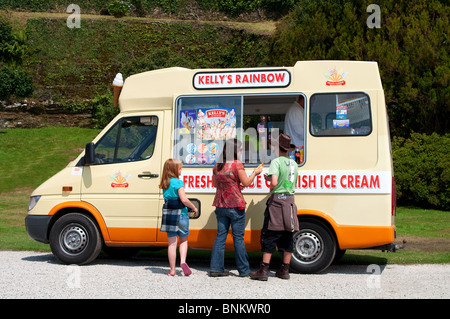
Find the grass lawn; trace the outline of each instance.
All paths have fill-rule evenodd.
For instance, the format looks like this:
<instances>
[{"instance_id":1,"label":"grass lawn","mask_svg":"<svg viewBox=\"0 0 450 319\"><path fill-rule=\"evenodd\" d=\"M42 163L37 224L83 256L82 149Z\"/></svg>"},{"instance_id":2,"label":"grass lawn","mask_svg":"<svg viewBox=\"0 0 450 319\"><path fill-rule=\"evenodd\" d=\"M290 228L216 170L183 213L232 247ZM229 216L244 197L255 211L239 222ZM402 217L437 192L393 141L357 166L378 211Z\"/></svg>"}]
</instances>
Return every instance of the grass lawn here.
<instances>
[{"instance_id":1,"label":"grass lawn","mask_svg":"<svg viewBox=\"0 0 450 319\"><path fill-rule=\"evenodd\" d=\"M86 144L96 136L99 130L75 128L44 128L40 129L17 129L0 131L0 169L2 177L0 184L0 250L33 250L50 251L49 246L31 240L27 235L24 224L29 197L34 188L60 170L78 155ZM443 263L450 263L450 212L417 208L399 207L397 211L396 223L397 229L397 242L407 241L406 248L394 253L390 253L368 250L348 250L340 262L346 264L380 264ZM191 257L209 258L209 251L189 250ZM259 260L262 254L250 252L249 255L252 260ZM227 252L226 257L233 258L233 252Z\"/></svg>"},{"instance_id":2,"label":"grass lawn","mask_svg":"<svg viewBox=\"0 0 450 319\"><path fill-rule=\"evenodd\" d=\"M34 188L63 168L81 152L85 144L90 141L98 134L99 130L76 128L52 127L53 128L30 129L9 129L0 131L0 170L1 174L0 191L0 249L17 250L50 250L48 245L42 244L30 239L26 233L24 223L29 197Z\"/></svg>"},{"instance_id":3,"label":"grass lawn","mask_svg":"<svg viewBox=\"0 0 450 319\"><path fill-rule=\"evenodd\" d=\"M31 188L33 189L60 170L79 155L84 148L85 144L89 142L98 134L99 130L70 127L65 128L61 127L50 127L52 128L28 129L9 129L0 131L0 170L2 178L0 185L0 193L9 192L15 192L23 188Z\"/></svg>"}]
</instances>

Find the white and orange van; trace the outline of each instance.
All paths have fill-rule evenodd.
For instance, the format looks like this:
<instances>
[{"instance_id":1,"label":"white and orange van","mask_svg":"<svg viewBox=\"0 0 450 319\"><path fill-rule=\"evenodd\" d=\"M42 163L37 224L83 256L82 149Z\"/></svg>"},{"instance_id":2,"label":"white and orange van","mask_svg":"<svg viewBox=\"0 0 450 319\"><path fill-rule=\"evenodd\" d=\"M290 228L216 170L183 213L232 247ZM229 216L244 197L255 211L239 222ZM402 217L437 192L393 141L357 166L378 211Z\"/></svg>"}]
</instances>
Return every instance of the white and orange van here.
<instances>
[{"instance_id":1,"label":"white and orange van","mask_svg":"<svg viewBox=\"0 0 450 319\"><path fill-rule=\"evenodd\" d=\"M304 134L295 156L299 166L299 175L295 197L300 228L294 237L295 250L290 267L300 272L315 273L325 269L348 249L374 248L393 251L396 232L394 220L396 214L395 187L387 112L377 62L335 61L301 61L290 67L277 67L238 69L210 69L194 70L177 67L146 72L128 77L125 81L119 99L120 114L90 143L86 145L86 150L66 167L41 185L31 195L26 222L28 236L38 241L50 244L53 254L64 263L86 264L95 259L102 248L109 251L167 245L166 233L160 231L163 200L162 191L158 188L163 164L167 158L177 158L183 162L182 178L187 195L199 208L200 214L190 220L189 246L210 250L216 237L216 220L212 204L215 192L212 182L212 168L226 139L235 137L244 141L245 151L242 161L250 172L263 161L267 172L277 143L276 135L285 131L286 113L299 96L303 97L304 111L298 123ZM245 241L247 251L259 251L264 208L270 191L261 173L250 187L243 191L247 203ZM230 234L225 248L234 249Z\"/></svg>"}]
</instances>

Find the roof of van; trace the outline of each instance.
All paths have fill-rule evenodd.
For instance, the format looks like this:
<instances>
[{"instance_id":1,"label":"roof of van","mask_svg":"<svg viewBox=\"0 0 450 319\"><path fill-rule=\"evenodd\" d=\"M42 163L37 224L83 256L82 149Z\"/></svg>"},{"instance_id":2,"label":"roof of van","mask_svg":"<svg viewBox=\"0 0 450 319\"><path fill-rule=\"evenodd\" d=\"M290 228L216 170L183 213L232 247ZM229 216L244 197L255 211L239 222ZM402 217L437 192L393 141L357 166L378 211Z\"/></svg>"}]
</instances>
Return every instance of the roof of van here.
<instances>
[{"instance_id":1,"label":"roof of van","mask_svg":"<svg viewBox=\"0 0 450 319\"><path fill-rule=\"evenodd\" d=\"M128 112L163 109L172 109L175 99L181 95L220 94L233 94L301 92L307 95L319 92L349 92L353 91L364 92L371 90L382 90L382 86L377 62L326 60L320 61L299 61L292 67L271 67L236 69L191 69L175 67L139 73L126 78L119 100L121 112ZM210 89L195 88L194 77L199 74L216 75L216 80L219 75L231 76L235 74L258 74L262 72L280 71L285 73L289 81L278 87L225 87Z\"/></svg>"}]
</instances>

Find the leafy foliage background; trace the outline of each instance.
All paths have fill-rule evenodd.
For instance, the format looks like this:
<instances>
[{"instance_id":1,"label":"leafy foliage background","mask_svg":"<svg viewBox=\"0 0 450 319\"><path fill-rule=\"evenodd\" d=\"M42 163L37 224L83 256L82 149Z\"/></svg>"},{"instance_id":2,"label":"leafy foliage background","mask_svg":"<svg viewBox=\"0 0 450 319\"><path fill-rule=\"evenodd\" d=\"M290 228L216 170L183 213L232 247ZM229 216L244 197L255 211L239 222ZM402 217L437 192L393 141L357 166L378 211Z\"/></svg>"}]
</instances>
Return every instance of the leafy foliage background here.
<instances>
[{"instance_id":1,"label":"leafy foliage background","mask_svg":"<svg viewBox=\"0 0 450 319\"><path fill-rule=\"evenodd\" d=\"M51 100L61 111L75 113L92 112L94 126L102 128L118 111L111 109L111 82L117 72L122 72L125 76L144 71L173 66L192 68L220 68L294 65L298 60L362 60L378 62L385 93L391 131L395 176L397 182L399 202L449 210L449 124L450 114L449 1L429 0L380 0L375 3L381 7L381 28L367 27L367 8L373 0L217 0L132 0L133 8L130 15L142 17L170 17L190 21L160 22L138 22L130 20L110 20L82 18L80 29L68 29L64 19L39 18L27 20L25 27L13 28L7 13L0 16L0 99L13 101L25 97L36 102ZM25 11L62 12L74 1L0 0L0 9ZM229 26L222 21L263 21L277 18L277 28L273 34L259 34ZM107 14L106 6L114 0L80 0L76 2L82 9L82 13ZM223 23L201 23L199 19L219 20Z\"/></svg>"}]
</instances>

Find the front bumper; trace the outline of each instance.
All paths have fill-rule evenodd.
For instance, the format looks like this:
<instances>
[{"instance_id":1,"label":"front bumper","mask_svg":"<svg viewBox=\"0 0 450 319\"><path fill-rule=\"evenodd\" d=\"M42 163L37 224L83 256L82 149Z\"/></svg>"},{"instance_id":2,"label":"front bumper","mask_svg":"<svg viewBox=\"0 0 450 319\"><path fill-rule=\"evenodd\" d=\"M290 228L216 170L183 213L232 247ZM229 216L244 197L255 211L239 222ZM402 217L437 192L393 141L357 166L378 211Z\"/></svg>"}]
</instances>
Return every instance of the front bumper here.
<instances>
[{"instance_id":1,"label":"front bumper","mask_svg":"<svg viewBox=\"0 0 450 319\"><path fill-rule=\"evenodd\" d=\"M28 215L25 219L26 230L29 236L33 239L39 242L48 244L49 242L48 235L48 231L50 223L52 216L32 215Z\"/></svg>"}]
</instances>

